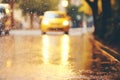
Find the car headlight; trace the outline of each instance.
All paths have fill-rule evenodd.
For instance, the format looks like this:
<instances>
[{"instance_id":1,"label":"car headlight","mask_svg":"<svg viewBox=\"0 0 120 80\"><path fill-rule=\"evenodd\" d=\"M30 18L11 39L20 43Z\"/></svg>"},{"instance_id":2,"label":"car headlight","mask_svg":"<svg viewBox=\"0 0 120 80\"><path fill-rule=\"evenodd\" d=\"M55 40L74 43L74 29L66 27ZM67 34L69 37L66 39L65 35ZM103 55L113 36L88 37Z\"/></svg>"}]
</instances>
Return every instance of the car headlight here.
<instances>
[{"instance_id":1,"label":"car headlight","mask_svg":"<svg viewBox=\"0 0 120 80\"><path fill-rule=\"evenodd\" d=\"M49 21L45 20L44 19L42 23L46 25L50 24L49 23Z\"/></svg>"},{"instance_id":2,"label":"car headlight","mask_svg":"<svg viewBox=\"0 0 120 80\"><path fill-rule=\"evenodd\" d=\"M63 22L64 27L65 26L69 25L69 20L68 22L67 20Z\"/></svg>"}]
</instances>

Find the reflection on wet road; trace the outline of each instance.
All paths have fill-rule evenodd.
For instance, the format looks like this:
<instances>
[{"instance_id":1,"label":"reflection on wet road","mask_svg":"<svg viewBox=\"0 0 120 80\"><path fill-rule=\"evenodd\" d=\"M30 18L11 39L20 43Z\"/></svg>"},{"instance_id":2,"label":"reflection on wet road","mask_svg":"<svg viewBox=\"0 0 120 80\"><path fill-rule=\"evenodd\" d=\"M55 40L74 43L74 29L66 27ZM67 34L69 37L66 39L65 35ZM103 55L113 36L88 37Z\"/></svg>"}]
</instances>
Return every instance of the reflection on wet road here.
<instances>
[{"instance_id":1,"label":"reflection on wet road","mask_svg":"<svg viewBox=\"0 0 120 80\"><path fill-rule=\"evenodd\" d=\"M49 35L36 35L28 36L30 35L24 36L25 35L19 36L15 35L13 36L9 36L1 37L0 40L1 45L0 46L0 73L0 80L113 80L120 79L119 76L120 71L118 67L120 64L105 55L94 46L90 39L92 39L91 35L87 35L71 36L62 34L58 35L51 35L47 34Z\"/></svg>"}]
</instances>

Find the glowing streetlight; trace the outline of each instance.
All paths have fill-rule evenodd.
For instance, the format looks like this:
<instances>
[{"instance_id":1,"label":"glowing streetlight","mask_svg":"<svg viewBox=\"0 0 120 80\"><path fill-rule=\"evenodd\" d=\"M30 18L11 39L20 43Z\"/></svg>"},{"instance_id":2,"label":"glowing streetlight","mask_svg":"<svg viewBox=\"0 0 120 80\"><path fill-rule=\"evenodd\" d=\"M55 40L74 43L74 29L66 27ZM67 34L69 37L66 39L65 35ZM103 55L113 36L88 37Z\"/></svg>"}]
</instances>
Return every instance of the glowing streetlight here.
<instances>
[{"instance_id":1,"label":"glowing streetlight","mask_svg":"<svg viewBox=\"0 0 120 80\"><path fill-rule=\"evenodd\" d=\"M63 7L67 7L68 5L68 0L62 0L61 4L62 4Z\"/></svg>"}]
</instances>

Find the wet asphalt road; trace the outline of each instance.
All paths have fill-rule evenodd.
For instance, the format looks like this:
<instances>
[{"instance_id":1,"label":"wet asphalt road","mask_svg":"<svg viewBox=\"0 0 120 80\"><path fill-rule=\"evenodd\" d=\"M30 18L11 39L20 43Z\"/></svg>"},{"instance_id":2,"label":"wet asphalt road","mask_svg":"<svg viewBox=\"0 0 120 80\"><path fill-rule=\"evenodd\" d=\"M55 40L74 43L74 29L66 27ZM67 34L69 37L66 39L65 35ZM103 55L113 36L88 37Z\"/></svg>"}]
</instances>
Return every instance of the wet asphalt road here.
<instances>
[{"instance_id":1,"label":"wet asphalt road","mask_svg":"<svg viewBox=\"0 0 120 80\"><path fill-rule=\"evenodd\" d=\"M94 43L94 39L92 35L88 34L73 35L57 34L48 34L44 35L12 35L4 36L0 37L0 80L120 80L120 67L119 69L120 64L119 62L105 52L100 50L99 46L95 44Z\"/></svg>"}]
</instances>

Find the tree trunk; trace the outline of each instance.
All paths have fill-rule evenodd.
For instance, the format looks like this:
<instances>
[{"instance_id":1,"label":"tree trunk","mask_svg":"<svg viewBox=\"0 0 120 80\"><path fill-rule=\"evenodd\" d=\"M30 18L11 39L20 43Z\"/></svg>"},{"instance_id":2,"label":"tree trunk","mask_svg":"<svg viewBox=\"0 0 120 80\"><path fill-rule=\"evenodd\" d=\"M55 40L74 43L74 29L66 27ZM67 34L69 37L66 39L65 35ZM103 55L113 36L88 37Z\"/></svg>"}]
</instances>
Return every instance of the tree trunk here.
<instances>
[{"instance_id":1,"label":"tree trunk","mask_svg":"<svg viewBox=\"0 0 120 80\"><path fill-rule=\"evenodd\" d=\"M31 13L30 16L30 29L34 28L33 27L33 13Z\"/></svg>"},{"instance_id":2,"label":"tree trunk","mask_svg":"<svg viewBox=\"0 0 120 80\"><path fill-rule=\"evenodd\" d=\"M112 18L111 17L111 5L110 0L102 0L102 11L103 9L102 14L102 27L101 25L102 29L101 27L102 31L102 34L101 34L103 37L104 39L104 36L107 30L108 19Z\"/></svg>"},{"instance_id":3,"label":"tree trunk","mask_svg":"<svg viewBox=\"0 0 120 80\"><path fill-rule=\"evenodd\" d=\"M87 4L88 3L92 10L94 22L95 31L94 34L97 34L98 30L97 27L97 23L98 11L98 0L94 0L94 2L89 1L91 0L86 0Z\"/></svg>"}]
</instances>

